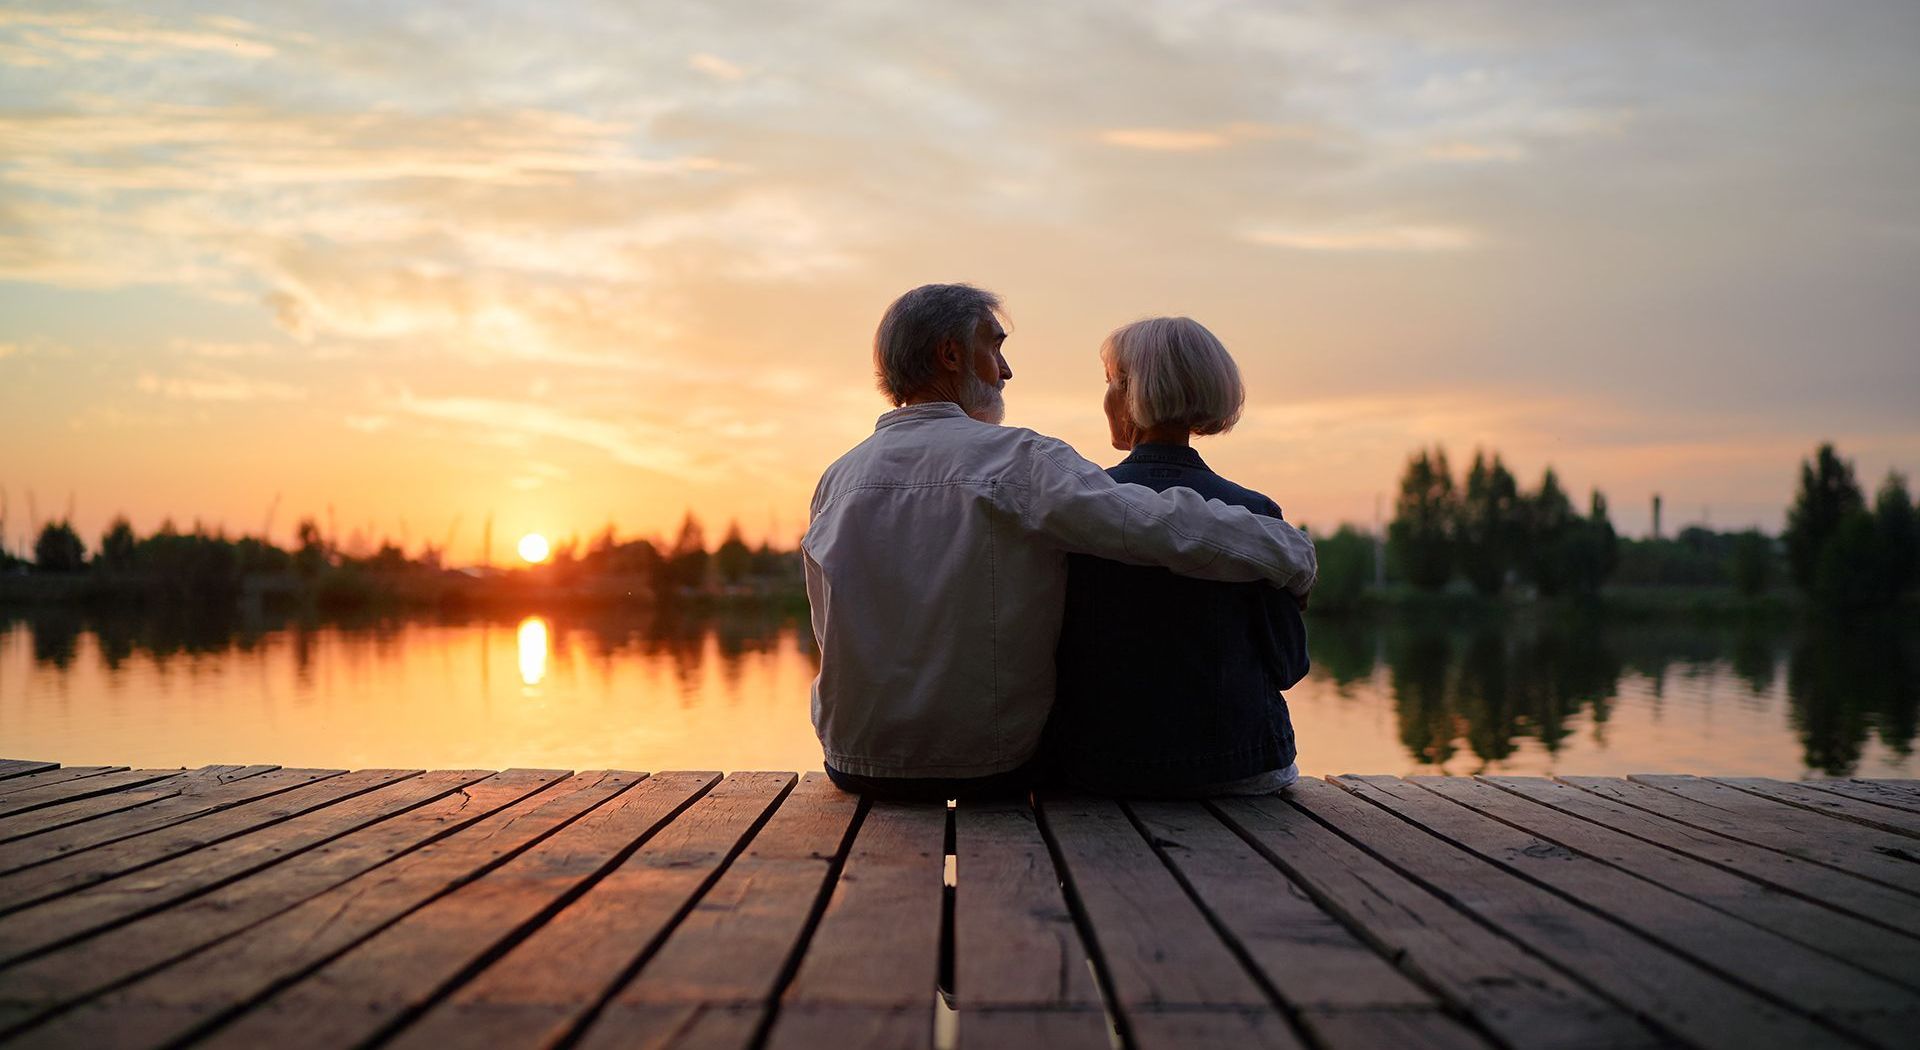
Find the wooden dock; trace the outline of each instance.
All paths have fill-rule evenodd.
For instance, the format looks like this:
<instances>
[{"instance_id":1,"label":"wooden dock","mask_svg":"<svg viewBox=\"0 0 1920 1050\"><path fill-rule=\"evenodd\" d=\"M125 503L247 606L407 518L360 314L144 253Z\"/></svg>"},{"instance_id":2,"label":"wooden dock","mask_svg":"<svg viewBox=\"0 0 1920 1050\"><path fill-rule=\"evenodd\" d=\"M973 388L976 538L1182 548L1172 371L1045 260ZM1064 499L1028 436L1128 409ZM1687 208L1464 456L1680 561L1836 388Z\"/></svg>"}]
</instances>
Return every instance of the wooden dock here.
<instances>
[{"instance_id":1,"label":"wooden dock","mask_svg":"<svg viewBox=\"0 0 1920 1050\"><path fill-rule=\"evenodd\" d=\"M253 766L154 771L0 761L0 1044L54 1047L777 1047L1144 1047L1914 1047L1920 1027L1920 781L1707 779L1684 776L1448 779L1363 776L1304 782L1283 796L1201 803L1043 795L1032 804L938 806L871 803L838 792L818 773L321 770Z\"/></svg>"}]
</instances>

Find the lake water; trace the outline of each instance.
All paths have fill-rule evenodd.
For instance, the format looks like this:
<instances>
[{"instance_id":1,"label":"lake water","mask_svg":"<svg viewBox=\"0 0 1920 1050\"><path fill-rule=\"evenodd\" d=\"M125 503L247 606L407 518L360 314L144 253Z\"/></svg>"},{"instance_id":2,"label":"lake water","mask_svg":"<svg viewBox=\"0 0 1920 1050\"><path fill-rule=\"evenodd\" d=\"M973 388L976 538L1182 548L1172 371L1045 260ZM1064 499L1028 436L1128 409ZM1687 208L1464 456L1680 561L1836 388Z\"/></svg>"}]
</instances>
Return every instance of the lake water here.
<instances>
[{"instance_id":1,"label":"lake water","mask_svg":"<svg viewBox=\"0 0 1920 1050\"><path fill-rule=\"evenodd\" d=\"M821 757L808 720L808 686L818 662L802 617L772 614L713 618L607 619L554 614L459 622L408 620L352 625L209 623L171 619L95 622L64 614L0 620L0 755L146 767L261 762L318 767L811 769ZM1479 623L1401 615L1381 621L1311 623L1312 674L1289 693L1305 772L1587 774L1658 772L1795 777L1815 775L1920 776L1912 751L1920 702L1920 632L1905 624L1814 631L1784 623L1507 617Z\"/></svg>"}]
</instances>

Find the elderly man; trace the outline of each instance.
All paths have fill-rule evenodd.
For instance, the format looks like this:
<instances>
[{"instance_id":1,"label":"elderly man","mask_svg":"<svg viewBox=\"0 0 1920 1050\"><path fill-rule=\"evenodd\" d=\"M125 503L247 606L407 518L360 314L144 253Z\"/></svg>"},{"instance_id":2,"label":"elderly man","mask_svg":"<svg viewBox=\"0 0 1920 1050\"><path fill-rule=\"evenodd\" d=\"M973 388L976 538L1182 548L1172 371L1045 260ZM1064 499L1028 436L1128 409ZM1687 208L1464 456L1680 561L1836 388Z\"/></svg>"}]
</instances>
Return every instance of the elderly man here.
<instances>
[{"instance_id":1,"label":"elderly man","mask_svg":"<svg viewBox=\"0 0 1920 1050\"><path fill-rule=\"evenodd\" d=\"M1003 427L1002 386L1010 379L997 296L967 285L926 285L904 294L886 311L875 334L874 361L881 390L896 407L879 418L874 434L829 466L817 486L802 547L814 630L822 665L813 687L812 714L830 776L845 790L902 798L960 798L1020 792L1029 784L1054 692L1054 652L1060 631L1069 553L1084 553L1213 581L1267 581L1304 598L1316 578L1311 541L1287 524L1177 488L1166 491L1118 483L1063 442L1022 428Z\"/></svg>"}]
</instances>

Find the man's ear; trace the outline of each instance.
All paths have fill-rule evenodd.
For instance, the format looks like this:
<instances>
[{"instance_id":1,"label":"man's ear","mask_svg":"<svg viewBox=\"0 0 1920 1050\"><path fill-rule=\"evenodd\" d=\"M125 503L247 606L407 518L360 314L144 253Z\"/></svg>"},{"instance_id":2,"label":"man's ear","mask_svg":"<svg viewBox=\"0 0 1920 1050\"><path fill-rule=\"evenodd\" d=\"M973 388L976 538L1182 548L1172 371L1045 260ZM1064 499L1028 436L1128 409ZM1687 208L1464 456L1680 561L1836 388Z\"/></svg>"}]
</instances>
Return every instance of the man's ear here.
<instances>
[{"instance_id":1,"label":"man's ear","mask_svg":"<svg viewBox=\"0 0 1920 1050\"><path fill-rule=\"evenodd\" d=\"M943 369L958 372L963 370L965 363L965 349L958 340L949 337L941 339L936 348L936 360Z\"/></svg>"}]
</instances>

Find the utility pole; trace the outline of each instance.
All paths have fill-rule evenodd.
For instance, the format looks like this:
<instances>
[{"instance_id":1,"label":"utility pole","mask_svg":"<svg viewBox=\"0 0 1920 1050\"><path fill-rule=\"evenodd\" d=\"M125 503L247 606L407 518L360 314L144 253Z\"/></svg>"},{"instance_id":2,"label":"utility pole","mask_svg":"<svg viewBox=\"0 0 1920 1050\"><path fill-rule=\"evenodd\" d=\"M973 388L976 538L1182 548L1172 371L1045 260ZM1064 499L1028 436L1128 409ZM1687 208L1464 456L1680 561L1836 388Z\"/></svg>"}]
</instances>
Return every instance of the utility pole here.
<instances>
[{"instance_id":1,"label":"utility pole","mask_svg":"<svg viewBox=\"0 0 1920 1050\"><path fill-rule=\"evenodd\" d=\"M1656 492L1652 498L1652 538L1656 540L1661 539L1661 525L1662 497Z\"/></svg>"},{"instance_id":2,"label":"utility pole","mask_svg":"<svg viewBox=\"0 0 1920 1050\"><path fill-rule=\"evenodd\" d=\"M490 510L486 518L483 529L482 548L482 569L491 570L492 535L493 529L493 514Z\"/></svg>"}]
</instances>

